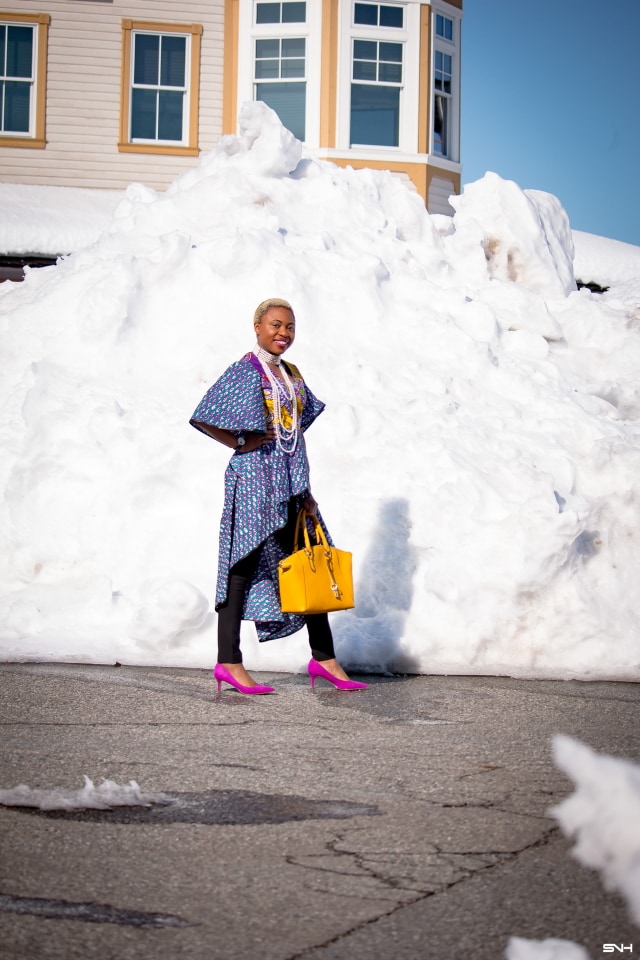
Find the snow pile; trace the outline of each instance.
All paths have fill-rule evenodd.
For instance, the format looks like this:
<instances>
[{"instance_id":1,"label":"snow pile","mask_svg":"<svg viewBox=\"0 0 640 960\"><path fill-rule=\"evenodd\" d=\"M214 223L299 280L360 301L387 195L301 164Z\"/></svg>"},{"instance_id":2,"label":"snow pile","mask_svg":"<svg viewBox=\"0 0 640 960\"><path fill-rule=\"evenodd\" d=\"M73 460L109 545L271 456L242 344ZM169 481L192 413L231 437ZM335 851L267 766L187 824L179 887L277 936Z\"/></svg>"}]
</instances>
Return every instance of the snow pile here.
<instances>
[{"instance_id":1,"label":"snow pile","mask_svg":"<svg viewBox=\"0 0 640 960\"><path fill-rule=\"evenodd\" d=\"M142 791L136 781L132 780L125 785L120 785L113 781L104 779L97 787L88 776L84 775L84 786L76 791L62 788L44 789L33 789L25 785L20 785L12 789L0 790L0 805L7 806L38 808L44 810L64 810L89 809L108 810L117 807L167 805L174 802L172 797L162 793L150 793Z\"/></svg>"},{"instance_id":2,"label":"snow pile","mask_svg":"<svg viewBox=\"0 0 640 960\"><path fill-rule=\"evenodd\" d=\"M583 865L600 870L606 889L619 891L627 901L633 921L640 926L640 766L627 761L607 756L599 756L583 744L568 737L558 736L554 739L554 754L556 763L577 785L576 792L552 810L566 835L578 838L572 853Z\"/></svg>"},{"instance_id":3,"label":"snow pile","mask_svg":"<svg viewBox=\"0 0 640 960\"><path fill-rule=\"evenodd\" d=\"M43 186L30 186L3 182L0 186L0 255L32 255L37 254L55 256L73 252L95 242L111 221L115 209L123 195L121 191Z\"/></svg>"},{"instance_id":4,"label":"snow pile","mask_svg":"<svg viewBox=\"0 0 640 960\"><path fill-rule=\"evenodd\" d=\"M640 438L640 308L633 295L636 258L604 297L574 289L571 232L558 200L489 175L464 190L452 219L428 216L418 196L386 172L342 169L309 156L266 106L250 103L243 110L240 136L223 138L216 150L161 194L137 184L127 190L106 233L56 266L30 272L24 284L1 284L0 462L0 652L5 659L45 659L203 666L214 660L215 614L210 612L227 450L188 427L188 418L208 386L253 344L252 310L266 296L284 296L295 305L299 332L290 355L328 409L307 434L314 490L338 547L353 550L357 607L333 618L339 654L346 664L421 672L500 673L523 677L638 678L640 617L634 597L638 561ZM244 659L253 668L301 669L308 655L303 636L258 646L248 625Z\"/></svg>"},{"instance_id":5,"label":"snow pile","mask_svg":"<svg viewBox=\"0 0 640 960\"><path fill-rule=\"evenodd\" d=\"M574 261L575 278L585 282L594 282L606 287L612 284L621 284L633 277L640 285L640 247L612 239L601 238L581 231L572 231L575 252Z\"/></svg>"}]
</instances>

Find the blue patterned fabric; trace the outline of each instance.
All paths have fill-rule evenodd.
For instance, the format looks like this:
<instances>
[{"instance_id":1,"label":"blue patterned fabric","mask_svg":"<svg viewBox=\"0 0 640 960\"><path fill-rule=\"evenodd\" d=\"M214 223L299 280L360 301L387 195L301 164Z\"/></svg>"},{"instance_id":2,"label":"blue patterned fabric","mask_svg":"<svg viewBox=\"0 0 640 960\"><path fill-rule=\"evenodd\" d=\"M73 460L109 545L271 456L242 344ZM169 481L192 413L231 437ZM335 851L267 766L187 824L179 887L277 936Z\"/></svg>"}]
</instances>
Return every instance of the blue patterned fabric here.
<instances>
[{"instance_id":1,"label":"blue patterned fabric","mask_svg":"<svg viewBox=\"0 0 640 960\"><path fill-rule=\"evenodd\" d=\"M310 392L296 366L287 364L296 395L301 430L295 453L287 454L273 441L247 453L234 452L225 472L225 496L220 532L216 609L226 600L230 568L262 544L258 566L247 590L242 619L255 621L258 637L262 641L287 636L302 628L305 619L301 616L284 613L280 610L277 569L279 562L285 555L273 534L287 523L288 501L295 496L300 502L310 491L309 467L303 433L326 406ZM204 432L202 425L206 424L235 432L265 432L272 421L270 410L271 390L269 381L256 357L251 352L228 368L205 395L191 417L190 424Z\"/></svg>"}]
</instances>

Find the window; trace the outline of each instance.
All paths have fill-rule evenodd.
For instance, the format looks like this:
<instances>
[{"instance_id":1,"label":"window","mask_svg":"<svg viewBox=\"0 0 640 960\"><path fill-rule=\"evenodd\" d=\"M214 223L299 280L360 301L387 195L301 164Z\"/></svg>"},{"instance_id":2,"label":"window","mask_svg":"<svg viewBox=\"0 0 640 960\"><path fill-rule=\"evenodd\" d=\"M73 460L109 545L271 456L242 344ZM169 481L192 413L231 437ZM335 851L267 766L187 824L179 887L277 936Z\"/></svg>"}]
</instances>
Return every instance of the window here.
<instances>
[{"instance_id":1,"label":"window","mask_svg":"<svg viewBox=\"0 0 640 960\"><path fill-rule=\"evenodd\" d=\"M280 3L260 2L255 3L255 21L256 35L254 49L253 93L254 99L263 101L277 113L283 125L289 129L298 140L305 140L306 126L307 78L306 72L307 54L307 38L299 35L301 26L306 23L306 3L284 1Z\"/></svg>"},{"instance_id":2,"label":"window","mask_svg":"<svg viewBox=\"0 0 640 960\"><path fill-rule=\"evenodd\" d=\"M404 8L400 6L396 6L367 3L354 3L354 23L357 24L397 28L403 29L404 25Z\"/></svg>"},{"instance_id":3,"label":"window","mask_svg":"<svg viewBox=\"0 0 640 960\"><path fill-rule=\"evenodd\" d=\"M256 24L306 23L306 2L289 2L285 0L285 2L256 2Z\"/></svg>"},{"instance_id":4,"label":"window","mask_svg":"<svg viewBox=\"0 0 640 960\"><path fill-rule=\"evenodd\" d=\"M453 159L456 149L454 142L454 132L455 126L453 114L457 108L454 98L454 89L456 78L454 73L456 48L455 41L455 24L454 20L436 12L435 19L433 90L432 151L435 155Z\"/></svg>"},{"instance_id":5,"label":"window","mask_svg":"<svg viewBox=\"0 0 640 960\"><path fill-rule=\"evenodd\" d=\"M157 24L124 20L123 25L123 105L121 119L120 151L198 155L198 105L200 37L202 28L198 25Z\"/></svg>"},{"instance_id":6,"label":"window","mask_svg":"<svg viewBox=\"0 0 640 960\"><path fill-rule=\"evenodd\" d=\"M434 153L447 157L449 153L449 135L452 87L452 57L436 49L435 54L434 99Z\"/></svg>"},{"instance_id":7,"label":"window","mask_svg":"<svg viewBox=\"0 0 640 960\"><path fill-rule=\"evenodd\" d=\"M436 14L436 36L441 37L452 42L453 38L453 21L449 18L442 16L444 15Z\"/></svg>"},{"instance_id":8,"label":"window","mask_svg":"<svg viewBox=\"0 0 640 960\"><path fill-rule=\"evenodd\" d=\"M46 52L49 15L34 15L0 14L0 146L44 147Z\"/></svg>"},{"instance_id":9,"label":"window","mask_svg":"<svg viewBox=\"0 0 640 960\"><path fill-rule=\"evenodd\" d=\"M401 98L403 86L404 43L399 41L395 32L404 28L404 6L355 2L353 10L354 35L352 42L350 105L350 145L399 146Z\"/></svg>"}]
</instances>

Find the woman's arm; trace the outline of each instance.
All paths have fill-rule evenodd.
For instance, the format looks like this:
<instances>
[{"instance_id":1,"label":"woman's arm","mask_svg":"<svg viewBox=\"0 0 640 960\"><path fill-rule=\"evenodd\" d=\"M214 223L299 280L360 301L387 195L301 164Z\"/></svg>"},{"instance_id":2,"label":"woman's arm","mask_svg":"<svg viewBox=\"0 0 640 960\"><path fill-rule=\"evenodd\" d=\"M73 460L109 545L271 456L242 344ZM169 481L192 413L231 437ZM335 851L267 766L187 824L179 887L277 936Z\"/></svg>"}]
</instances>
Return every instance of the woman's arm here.
<instances>
[{"instance_id":1,"label":"woman's arm","mask_svg":"<svg viewBox=\"0 0 640 960\"><path fill-rule=\"evenodd\" d=\"M222 444L235 450L238 445L238 434L231 431L200 422L199 421L198 425L200 429L208 435ZM266 433L248 432L241 433L245 438L245 444L239 448L239 452L249 452L258 448L258 447L271 442L275 439L275 432L272 427L268 427Z\"/></svg>"}]
</instances>

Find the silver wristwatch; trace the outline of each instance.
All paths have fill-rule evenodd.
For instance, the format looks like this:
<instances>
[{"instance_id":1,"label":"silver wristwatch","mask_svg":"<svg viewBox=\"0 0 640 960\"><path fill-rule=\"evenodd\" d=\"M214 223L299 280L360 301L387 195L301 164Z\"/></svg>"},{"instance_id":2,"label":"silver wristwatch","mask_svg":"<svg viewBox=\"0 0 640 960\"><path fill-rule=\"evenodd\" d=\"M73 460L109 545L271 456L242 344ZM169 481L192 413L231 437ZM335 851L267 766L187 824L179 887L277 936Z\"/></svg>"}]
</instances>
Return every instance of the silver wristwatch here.
<instances>
[{"instance_id":1,"label":"silver wristwatch","mask_svg":"<svg viewBox=\"0 0 640 960\"><path fill-rule=\"evenodd\" d=\"M235 452L241 451L244 446L246 442L246 437L244 433L237 434L237 442L235 448L234 447Z\"/></svg>"}]
</instances>

